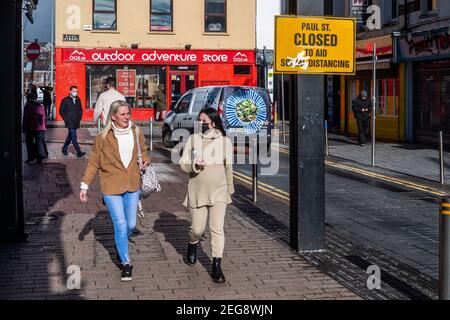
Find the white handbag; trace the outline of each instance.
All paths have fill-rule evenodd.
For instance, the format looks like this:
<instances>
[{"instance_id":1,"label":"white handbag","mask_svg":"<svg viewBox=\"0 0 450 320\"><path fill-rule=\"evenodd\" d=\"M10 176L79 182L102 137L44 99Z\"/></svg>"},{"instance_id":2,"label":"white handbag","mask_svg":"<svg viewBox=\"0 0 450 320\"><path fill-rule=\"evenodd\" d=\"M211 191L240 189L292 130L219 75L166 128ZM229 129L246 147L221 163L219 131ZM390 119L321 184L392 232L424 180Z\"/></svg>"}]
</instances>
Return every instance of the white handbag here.
<instances>
[{"instance_id":1,"label":"white handbag","mask_svg":"<svg viewBox=\"0 0 450 320\"><path fill-rule=\"evenodd\" d=\"M160 192L161 188L154 166L150 164L144 171L141 171L141 193L140 198L147 198L151 193L156 192ZM142 152L138 135L138 131L136 129L136 140L138 148L138 161L141 169L143 163L142 156Z\"/></svg>"}]
</instances>

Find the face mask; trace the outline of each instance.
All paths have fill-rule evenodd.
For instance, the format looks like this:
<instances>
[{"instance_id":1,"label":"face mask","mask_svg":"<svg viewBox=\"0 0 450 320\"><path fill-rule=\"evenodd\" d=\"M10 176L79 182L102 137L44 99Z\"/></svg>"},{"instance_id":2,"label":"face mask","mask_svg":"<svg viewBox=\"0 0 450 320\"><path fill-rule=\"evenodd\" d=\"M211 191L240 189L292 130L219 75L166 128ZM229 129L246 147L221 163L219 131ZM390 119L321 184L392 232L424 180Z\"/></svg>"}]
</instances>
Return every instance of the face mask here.
<instances>
[{"instance_id":1,"label":"face mask","mask_svg":"<svg viewBox=\"0 0 450 320\"><path fill-rule=\"evenodd\" d=\"M71 96L75 98L76 96L77 98L77 93L76 92L72 92L71 95Z\"/></svg>"},{"instance_id":2,"label":"face mask","mask_svg":"<svg viewBox=\"0 0 450 320\"><path fill-rule=\"evenodd\" d=\"M207 130L208 131L209 129L209 124L205 123L203 123L202 126L202 133L205 134Z\"/></svg>"}]
</instances>

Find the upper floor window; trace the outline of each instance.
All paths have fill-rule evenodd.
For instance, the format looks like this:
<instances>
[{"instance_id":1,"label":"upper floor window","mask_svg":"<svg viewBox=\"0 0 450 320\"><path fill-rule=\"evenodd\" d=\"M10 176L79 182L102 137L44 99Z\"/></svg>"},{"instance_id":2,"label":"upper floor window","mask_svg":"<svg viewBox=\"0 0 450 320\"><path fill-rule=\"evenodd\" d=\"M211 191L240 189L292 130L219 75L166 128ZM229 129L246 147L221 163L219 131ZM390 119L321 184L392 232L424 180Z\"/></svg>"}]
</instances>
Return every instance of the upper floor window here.
<instances>
[{"instance_id":1,"label":"upper floor window","mask_svg":"<svg viewBox=\"0 0 450 320\"><path fill-rule=\"evenodd\" d=\"M150 31L173 31L173 0L150 0Z\"/></svg>"},{"instance_id":2,"label":"upper floor window","mask_svg":"<svg viewBox=\"0 0 450 320\"><path fill-rule=\"evenodd\" d=\"M398 22L398 0L384 0L383 5L381 9L383 14L382 15L382 23L385 24L391 24L397 22Z\"/></svg>"},{"instance_id":3,"label":"upper floor window","mask_svg":"<svg viewBox=\"0 0 450 320\"><path fill-rule=\"evenodd\" d=\"M93 30L116 30L117 26L117 10L116 12L117 5L116 0L93 0Z\"/></svg>"},{"instance_id":4,"label":"upper floor window","mask_svg":"<svg viewBox=\"0 0 450 320\"><path fill-rule=\"evenodd\" d=\"M205 0L205 32L226 32L227 28L226 24L227 24L227 0Z\"/></svg>"},{"instance_id":5,"label":"upper floor window","mask_svg":"<svg viewBox=\"0 0 450 320\"><path fill-rule=\"evenodd\" d=\"M420 5L421 3L421 13L423 14L427 14L428 12L437 10L437 0L421 0Z\"/></svg>"},{"instance_id":6,"label":"upper floor window","mask_svg":"<svg viewBox=\"0 0 450 320\"><path fill-rule=\"evenodd\" d=\"M391 0L391 20L394 20L398 19L398 0Z\"/></svg>"}]
</instances>

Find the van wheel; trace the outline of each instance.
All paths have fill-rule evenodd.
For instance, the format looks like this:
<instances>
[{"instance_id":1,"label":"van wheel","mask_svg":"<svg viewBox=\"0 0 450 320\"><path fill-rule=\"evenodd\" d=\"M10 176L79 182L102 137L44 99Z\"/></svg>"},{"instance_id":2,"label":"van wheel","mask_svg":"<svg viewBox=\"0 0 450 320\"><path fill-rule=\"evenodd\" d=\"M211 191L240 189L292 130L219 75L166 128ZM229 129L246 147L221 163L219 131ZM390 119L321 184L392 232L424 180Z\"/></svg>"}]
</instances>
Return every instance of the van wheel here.
<instances>
[{"instance_id":1,"label":"van wheel","mask_svg":"<svg viewBox=\"0 0 450 320\"><path fill-rule=\"evenodd\" d=\"M172 142L171 137L172 133L169 128L165 127L163 130L162 138L164 146L170 148L172 148L176 145L174 144L176 143Z\"/></svg>"}]
</instances>

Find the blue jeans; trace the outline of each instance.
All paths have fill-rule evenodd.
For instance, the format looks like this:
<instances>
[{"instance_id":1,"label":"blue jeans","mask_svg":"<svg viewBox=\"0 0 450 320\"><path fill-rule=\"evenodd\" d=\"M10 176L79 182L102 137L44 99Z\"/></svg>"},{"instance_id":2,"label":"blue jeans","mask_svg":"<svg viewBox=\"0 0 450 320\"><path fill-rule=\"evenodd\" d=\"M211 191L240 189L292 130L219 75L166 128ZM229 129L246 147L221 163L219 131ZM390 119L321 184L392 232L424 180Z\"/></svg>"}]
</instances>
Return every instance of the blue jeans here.
<instances>
[{"instance_id":1,"label":"blue jeans","mask_svg":"<svg viewBox=\"0 0 450 320\"><path fill-rule=\"evenodd\" d=\"M134 192L132 193L128 192L121 195L103 195L104 201L108 209L113 222L115 235L114 236L117 250L122 263L131 263L128 252L128 240L136 227L137 207L140 192Z\"/></svg>"},{"instance_id":2,"label":"blue jeans","mask_svg":"<svg viewBox=\"0 0 450 320\"><path fill-rule=\"evenodd\" d=\"M71 142L74 146L76 151L77 151L77 155L81 153L81 150L77 140L77 129L68 129L68 135L66 138L64 145L62 149L63 152L67 152L69 146Z\"/></svg>"}]
</instances>

